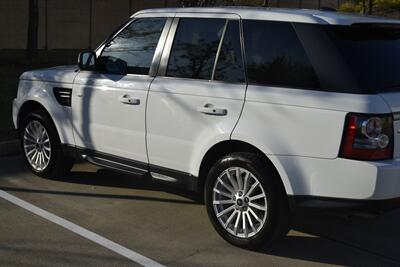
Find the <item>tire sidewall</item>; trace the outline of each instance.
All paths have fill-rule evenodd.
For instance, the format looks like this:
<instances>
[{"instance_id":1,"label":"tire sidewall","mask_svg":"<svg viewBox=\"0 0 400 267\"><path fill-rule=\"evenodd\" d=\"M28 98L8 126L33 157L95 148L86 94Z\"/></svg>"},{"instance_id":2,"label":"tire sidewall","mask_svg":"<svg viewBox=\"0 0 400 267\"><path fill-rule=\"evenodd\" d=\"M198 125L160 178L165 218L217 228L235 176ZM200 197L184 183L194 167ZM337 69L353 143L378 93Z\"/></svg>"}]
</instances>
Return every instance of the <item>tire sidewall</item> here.
<instances>
[{"instance_id":1,"label":"tire sidewall","mask_svg":"<svg viewBox=\"0 0 400 267\"><path fill-rule=\"evenodd\" d=\"M224 239L233 244L242 247L246 247L250 248L255 247L267 242L269 239L273 238L275 228L277 220L277 202L276 191L272 189L276 188L270 173L267 167L257 166L246 157L238 155L228 155L216 163L209 173L206 181L205 194L205 201L208 215L215 229ZM221 173L227 169L233 167L240 167L249 171L258 179L262 186L267 197L268 212L266 220L261 230L254 236L247 238L239 238L231 234L223 228L215 214L213 206L213 190L216 180Z\"/></svg>"},{"instance_id":2,"label":"tire sidewall","mask_svg":"<svg viewBox=\"0 0 400 267\"><path fill-rule=\"evenodd\" d=\"M23 120L21 125L20 138L22 150L25 162L28 165L32 172L39 176L46 177L51 176L52 173L56 165L57 158L61 148L59 138L55 127L52 122L44 112L40 111L36 111L27 115ZM29 162L25 153L24 146L24 132L26 127L30 122L35 120L40 122L47 132L50 139L51 149L50 161L46 168L42 171L38 171L33 168Z\"/></svg>"}]
</instances>

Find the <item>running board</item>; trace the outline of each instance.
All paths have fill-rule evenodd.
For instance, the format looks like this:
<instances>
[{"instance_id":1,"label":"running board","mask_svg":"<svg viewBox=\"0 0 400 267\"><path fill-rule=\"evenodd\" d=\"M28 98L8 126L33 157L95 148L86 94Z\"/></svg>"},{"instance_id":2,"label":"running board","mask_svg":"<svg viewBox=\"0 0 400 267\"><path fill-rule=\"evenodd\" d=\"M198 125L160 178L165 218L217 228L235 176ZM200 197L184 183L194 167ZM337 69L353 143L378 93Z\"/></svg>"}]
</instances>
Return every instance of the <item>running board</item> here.
<instances>
[{"instance_id":1,"label":"running board","mask_svg":"<svg viewBox=\"0 0 400 267\"><path fill-rule=\"evenodd\" d=\"M106 168L118 171L141 176L147 173L148 173L148 171L128 165L114 161L97 156L94 156L82 155L82 159L83 159L93 164Z\"/></svg>"},{"instance_id":2,"label":"running board","mask_svg":"<svg viewBox=\"0 0 400 267\"><path fill-rule=\"evenodd\" d=\"M159 166L125 158L116 156L102 152L95 151L95 150L72 146L70 145L63 145L63 152L73 158L80 158L93 164L106 168L134 175L141 176L148 174L153 180L183 187L191 191L203 190L197 186L199 186L199 178L188 173L183 172Z\"/></svg>"}]
</instances>

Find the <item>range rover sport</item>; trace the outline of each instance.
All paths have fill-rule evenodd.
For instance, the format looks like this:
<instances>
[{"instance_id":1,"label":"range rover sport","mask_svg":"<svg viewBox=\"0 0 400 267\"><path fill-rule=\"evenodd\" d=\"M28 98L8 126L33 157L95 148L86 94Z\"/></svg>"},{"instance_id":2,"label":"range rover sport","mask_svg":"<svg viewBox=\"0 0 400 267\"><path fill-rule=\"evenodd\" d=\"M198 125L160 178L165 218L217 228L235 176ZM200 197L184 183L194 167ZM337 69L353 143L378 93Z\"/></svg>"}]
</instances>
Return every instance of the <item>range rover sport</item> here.
<instances>
[{"instance_id":1,"label":"range rover sport","mask_svg":"<svg viewBox=\"0 0 400 267\"><path fill-rule=\"evenodd\" d=\"M67 174L76 158L82 158L94 164L137 175L146 175L154 179L179 184L187 189L204 193L207 212L216 231L229 242L242 247L255 247L274 240L290 229L289 213L294 208L359 208L383 211L398 207L400 195L400 21L323 11L236 7L232 8L188 8L144 10L135 14L94 51L84 51L79 55L78 66L64 66L26 72L20 78L18 94L13 104L13 119L20 136L25 158L32 171L39 176L52 178Z\"/></svg>"}]
</instances>

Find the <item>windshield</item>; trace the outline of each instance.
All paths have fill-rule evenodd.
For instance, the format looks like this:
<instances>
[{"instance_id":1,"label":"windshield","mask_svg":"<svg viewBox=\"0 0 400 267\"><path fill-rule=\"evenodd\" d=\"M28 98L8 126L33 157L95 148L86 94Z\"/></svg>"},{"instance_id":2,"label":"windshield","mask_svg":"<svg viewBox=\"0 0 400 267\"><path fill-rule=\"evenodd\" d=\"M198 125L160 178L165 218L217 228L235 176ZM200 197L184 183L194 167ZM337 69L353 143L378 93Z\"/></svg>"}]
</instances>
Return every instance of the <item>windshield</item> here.
<instances>
[{"instance_id":1,"label":"windshield","mask_svg":"<svg viewBox=\"0 0 400 267\"><path fill-rule=\"evenodd\" d=\"M377 92L400 91L400 25L378 24L355 24L351 26L325 26L339 50L344 57L359 85L364 90L370 92Z\"/></svg>"}]
</instances>

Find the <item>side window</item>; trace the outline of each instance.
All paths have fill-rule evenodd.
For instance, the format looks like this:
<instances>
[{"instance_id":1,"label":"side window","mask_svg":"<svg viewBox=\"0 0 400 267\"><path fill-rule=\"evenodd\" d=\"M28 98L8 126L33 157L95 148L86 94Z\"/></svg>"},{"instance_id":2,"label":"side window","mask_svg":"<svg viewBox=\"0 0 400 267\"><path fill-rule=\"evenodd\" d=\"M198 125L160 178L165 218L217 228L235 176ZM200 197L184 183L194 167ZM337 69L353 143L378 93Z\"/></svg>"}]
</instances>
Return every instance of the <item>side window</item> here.
<instances>
[{"instance_id":1,"label":"side window","mask_svg":"<svg viewBox=\"0 0 400 267\"><path fill-rule=\"evenodd\" d=\"M274 86L315 89L320 87L320 83L302 45L297 36L291 23L283 22L276 22L249 20L243 22L244 28L244 35L245 49L248 78L249 83L264 84Z\"/></svg>"},{"instance_id":2,"label":"side window","mask_svg":"<svg viewBox=\"0 0 400 267\"><path fill-rule=\"evenodd\" d=\"M166 21L166 18L143 18L134 21L109 43L106 46L99 59L99 63L107 73L116 74L123 74L127 73L148 75L153 57L160 37Z\"/></svg>"},{"instance_id":3,"label":"side window","mask_svg":"<svg viewBox=\"0 0 400 267\"><path fill-rule=\"evenodd\" d=\"M167 69L166 76L183 78L206 79L210 80L214 66L216 55L222 34L226 21L225 19L213 19L199 18L195 19L189 18L184 18L179 20L179 24L171 51Z\"/></svg>"},{"instance_id":4,"label":"side window","mask_svg":"<svg viewBox=\"0 0 400 267\"><path fill-rule=\"evenodd\" d=\"M215 80L236 83L241 83L245 82L245 74L243 61L241 49L240 36L239 21L229 21L225 32L223 42L219 54L219 56L215 70L214 79Z\"/></svg>"}]
</instances>

